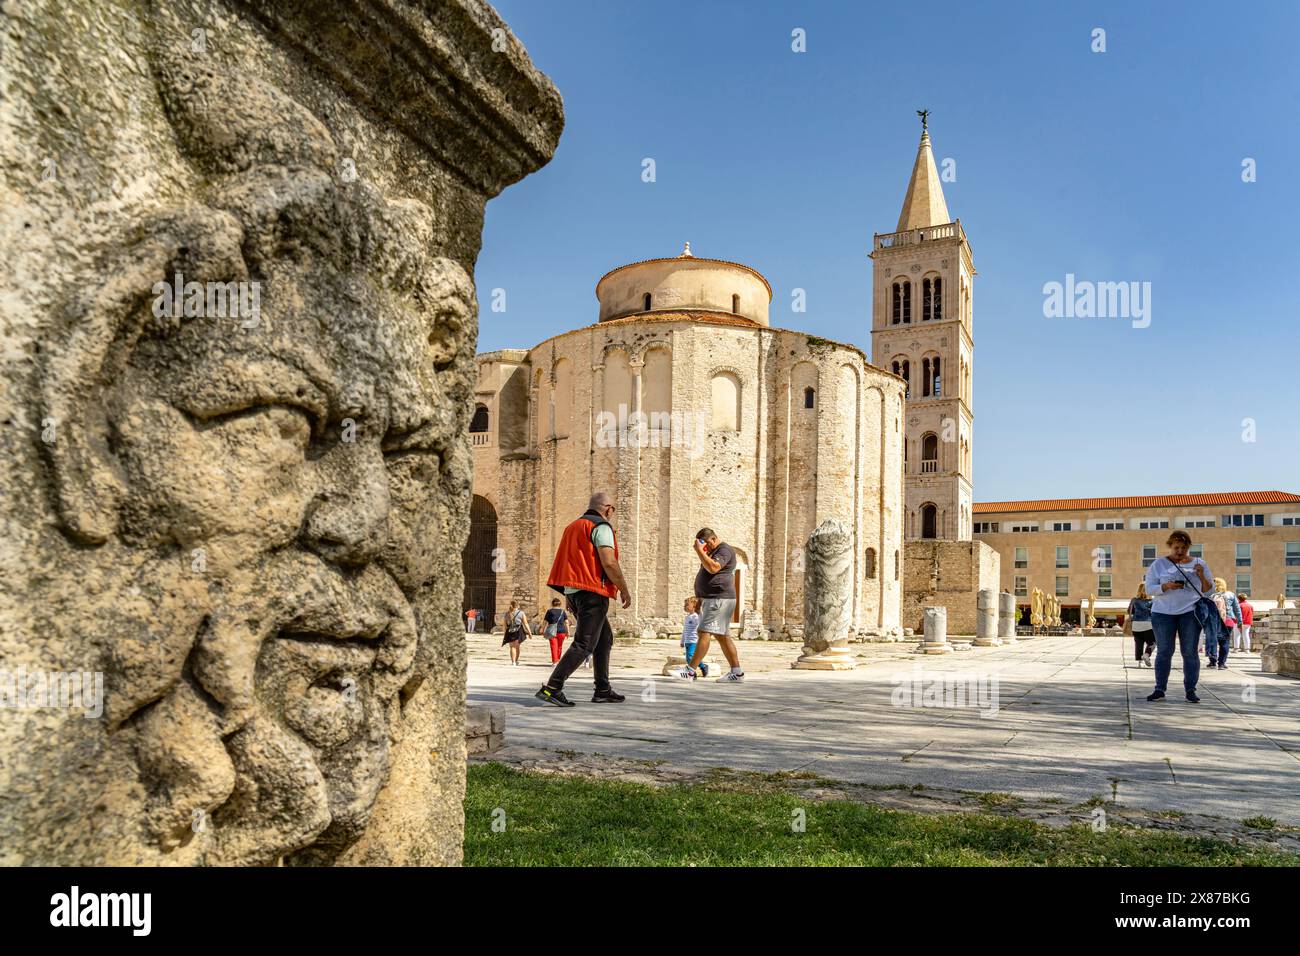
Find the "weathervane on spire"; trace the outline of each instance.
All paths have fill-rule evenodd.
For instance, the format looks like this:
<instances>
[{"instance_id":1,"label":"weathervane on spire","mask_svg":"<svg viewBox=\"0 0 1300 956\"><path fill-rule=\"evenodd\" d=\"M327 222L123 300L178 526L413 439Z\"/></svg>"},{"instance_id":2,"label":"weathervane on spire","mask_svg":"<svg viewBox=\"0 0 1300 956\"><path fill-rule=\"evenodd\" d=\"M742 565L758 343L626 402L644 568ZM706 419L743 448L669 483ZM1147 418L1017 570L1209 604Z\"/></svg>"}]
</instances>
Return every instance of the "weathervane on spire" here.
<instances>
[{"instance_id":1,"label":"weathervane on spire","mask_svg":"<svg viewBox=\"0 0 1300 956\"><path fill-rule=\"evenodd\" d=\"M923 133L928 131L928 116L931 110L925 109L915 111L920 118L921 118L923 127Z\"/></svg>"}]
</instances>

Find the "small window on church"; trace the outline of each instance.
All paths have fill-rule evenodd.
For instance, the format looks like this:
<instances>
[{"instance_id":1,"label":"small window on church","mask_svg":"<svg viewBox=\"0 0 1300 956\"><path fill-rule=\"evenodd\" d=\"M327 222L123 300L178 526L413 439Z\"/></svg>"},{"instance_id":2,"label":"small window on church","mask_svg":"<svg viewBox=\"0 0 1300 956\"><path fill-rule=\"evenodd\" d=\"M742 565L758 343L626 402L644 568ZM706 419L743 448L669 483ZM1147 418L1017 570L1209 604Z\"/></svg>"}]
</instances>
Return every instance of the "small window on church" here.
<instances>
[{"instance_id":1,"label":"small window on church","mask_svg":"<svg viewBox=\"0 0 1300 956\"><path fill-rule=\"evenodd\" d=\"M804 391L804 406L806 409L810 409L814 408L815 398L814 388L808 387Z\"/></svg>"},{"instance_id":2,"label":"small window on church","mask_svg":"<svg viewBox=\"0 0 1300 956\"><path fill-rule=\"evenodd\" d=\"M933 377L932 390L932 395L939 398L942 394L942 378L940 368L940 358L936 356L933 360L932 373Z\"/></svg>"},{"instance_id":3,"label":"small window on church","mask_svg":"<svg viewBox=\"0 0 1300 956\"><path fill-rule=\"evenodd\" d=\"M896 548L895 552L894 571L894 579L899 580L900 563L899 552Z\"/></svg>"},{"instance_id":4,"label":"small window on church","mask_svg":"<svg viewBox=\"0 0 1300 956\"><path fill-rule=\"evenodd\" d=\"M943 310L942 307L942 278L936 277L933 281L932 306L932 316L935 321L942 319Z\"/></svg>"},{"instance_id":5,"label":"small window on church","mask_svg":"<svg viewBox=\"0 0 1300 956\"><path fill-rule=\"evenodd\" d=\"M932 280L926 277L923 281L922 316L922 321L929 321L932 317Z\"/></svg>"},{"instance_id":6,"label":"small window on church","mask_svg":"<svg viewBox=\"0 0 1300 956\"><path fill-rule=\"evenodd\" d=\"M922 393L923 397L931 395L931 386L932 382L931 373L931 359L928 357L923 358L922 373Z\"/></svg>"},{"instance_id":7,"label":"small window on church","mask_svg":"<svg viewBox=\"0 0 1300 956\"><path fill-rule=\"evenodd\" d=\"M902 292L902 324L910 324L911 320L911 282L904 282Z\"/></svg>"},{"instance_id":8,"label":"small window on church","mask_svg":"<svg viewBox=\"0 0 1300 956\"><path fill-rule=\"evenodd\" d=\"M643 299L643 311L651 311L652 296L651 293L645 293Z\"/></svg>"},{"instance_id":9,"label":"small window on church","mask_svg":"<svg viewBox=\"0 0 1300 956\"><path fill-rule=\"evenodd\" d=\"M891 324L899 324L901 320L902 308L902 295L900 283L893 283L892 291Z\"/></svg>"},{"instance_id":10,"label":"small window on church","mask_svg":"<svg viewBox=\"0 0 1300 956\"><path fill-rule=\"evenodd\" d=\"M868 580L876 578L876 551L872 548L867 548L865 553L864 566L865 576Z\"/></svg>"},{"instance_id":11,"label":"small window on church","mask_svg":"<svg viewBox=\"0 0 1300 956\"><path fill-rule=\"evenodd\" d=\"M740 295L736 294L732 294L732 308L731 310L733 314L739 314Z\"/></svg>"}]
</instances>

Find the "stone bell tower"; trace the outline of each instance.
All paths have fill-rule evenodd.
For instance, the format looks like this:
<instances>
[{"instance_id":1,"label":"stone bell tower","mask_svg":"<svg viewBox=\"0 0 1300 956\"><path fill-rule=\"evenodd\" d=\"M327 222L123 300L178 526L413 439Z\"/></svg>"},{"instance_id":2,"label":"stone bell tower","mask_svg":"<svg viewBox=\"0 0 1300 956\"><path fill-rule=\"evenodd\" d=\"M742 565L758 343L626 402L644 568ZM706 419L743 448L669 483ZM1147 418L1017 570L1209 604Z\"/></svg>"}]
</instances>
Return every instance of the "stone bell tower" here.
<instances>
[{"instance_id":1,"label":"stone bell tower","mask_svg":"<svg viewBox=\"0 0 1300 956\"><path fill-rule=\"evenodd\" d=\"M871 257L874 261L872 346L873 363L904 378L909 383L905 408L905 538L972 539L972 484L971 480L972 292L974 269L970 247L959 219L950 219L931 147L927 111L918 111L924 127L895 232L875 235Z\"/></svg>"}]
</instances>

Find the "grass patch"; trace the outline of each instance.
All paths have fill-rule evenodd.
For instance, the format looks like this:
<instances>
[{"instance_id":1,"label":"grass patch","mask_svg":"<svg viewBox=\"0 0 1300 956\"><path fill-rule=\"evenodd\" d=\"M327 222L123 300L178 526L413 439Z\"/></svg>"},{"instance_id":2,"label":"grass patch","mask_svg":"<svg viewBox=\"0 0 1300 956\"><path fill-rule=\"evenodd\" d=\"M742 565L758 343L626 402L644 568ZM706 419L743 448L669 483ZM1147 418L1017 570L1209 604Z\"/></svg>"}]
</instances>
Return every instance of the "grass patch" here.
<instances>
[{"instance_id":1,"label":"grass patch","mask_svg":"<svg viewBox=\"0 0 1300 956\"><path fill-rule=\"evenodd\" d=\"M1267 830L1271 830L1277 828L1277 822L1274 818L1262 816L1247 818L1241 821L1244 826L1254 829Z\"/></svg>"},{"instance_id":2,"label":"grass patch","mask_svg":"<svg viewBox=\"0 0 1300 956\"><path fill-rule=\"evenodd\" d=\"M464 861L467 866L619 866L1008 865L1296 865L1297 857L1280 851L1231 845L1218 840L1145 831L1095 832L1084 823L1057 830L1028 820L977 813L923 814L888 810L847 800L811 801L777 788L759 792L728 790L708 784L655 787L624 782L530 774L497 763L470 765L466 797ZM494 833L492 825L497 808L506 811L506 830ZM807 827L803 833L793 829L801 811Z\"/></svg>"}]
</instances>

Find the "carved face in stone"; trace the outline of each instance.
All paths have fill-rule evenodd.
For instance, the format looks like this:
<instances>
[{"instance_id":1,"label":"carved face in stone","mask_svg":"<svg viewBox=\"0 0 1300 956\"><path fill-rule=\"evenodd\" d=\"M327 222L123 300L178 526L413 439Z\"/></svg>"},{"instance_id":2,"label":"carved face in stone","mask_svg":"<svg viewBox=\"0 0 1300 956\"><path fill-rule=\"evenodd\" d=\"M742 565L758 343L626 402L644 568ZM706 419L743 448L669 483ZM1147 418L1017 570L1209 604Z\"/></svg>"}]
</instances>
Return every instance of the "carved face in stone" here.
<instances>
[{"instance_id":1,"label":"carved face in stone","mask_svg":"<svg viewBox=\"0 0 1300 956\"><path fill-rule=\"evenodd\" d=\"M432 556L457 537L444 503L462 497L444 464L460 450L467 396L445 394L444 370L472 350L475 308L471 279L456 262L428 255L433 215L419 202L389 200L362 182L339 181L328 134L296 104L263 87L240 95L277 118L275 136L237 156L205 151L202 118L185 113L185 99L170 104L193 153L220 170L199 203L159 216L106 267L102 286L88 290L70 307L65 332L45 363L43 413L59 422L58 439L48 449L64 532L95 552L80 625L102 646L106 673L105 715L110 733L131 741L140 776L142 840L207 863L326 862L361 836L382 783L402 704L428 670L428 640L415 598L429 577ZM156 307L158 282L172 283L178 271L186 282L258 283L256 316L187 315Z\"/></svg>"}]
</instances>

